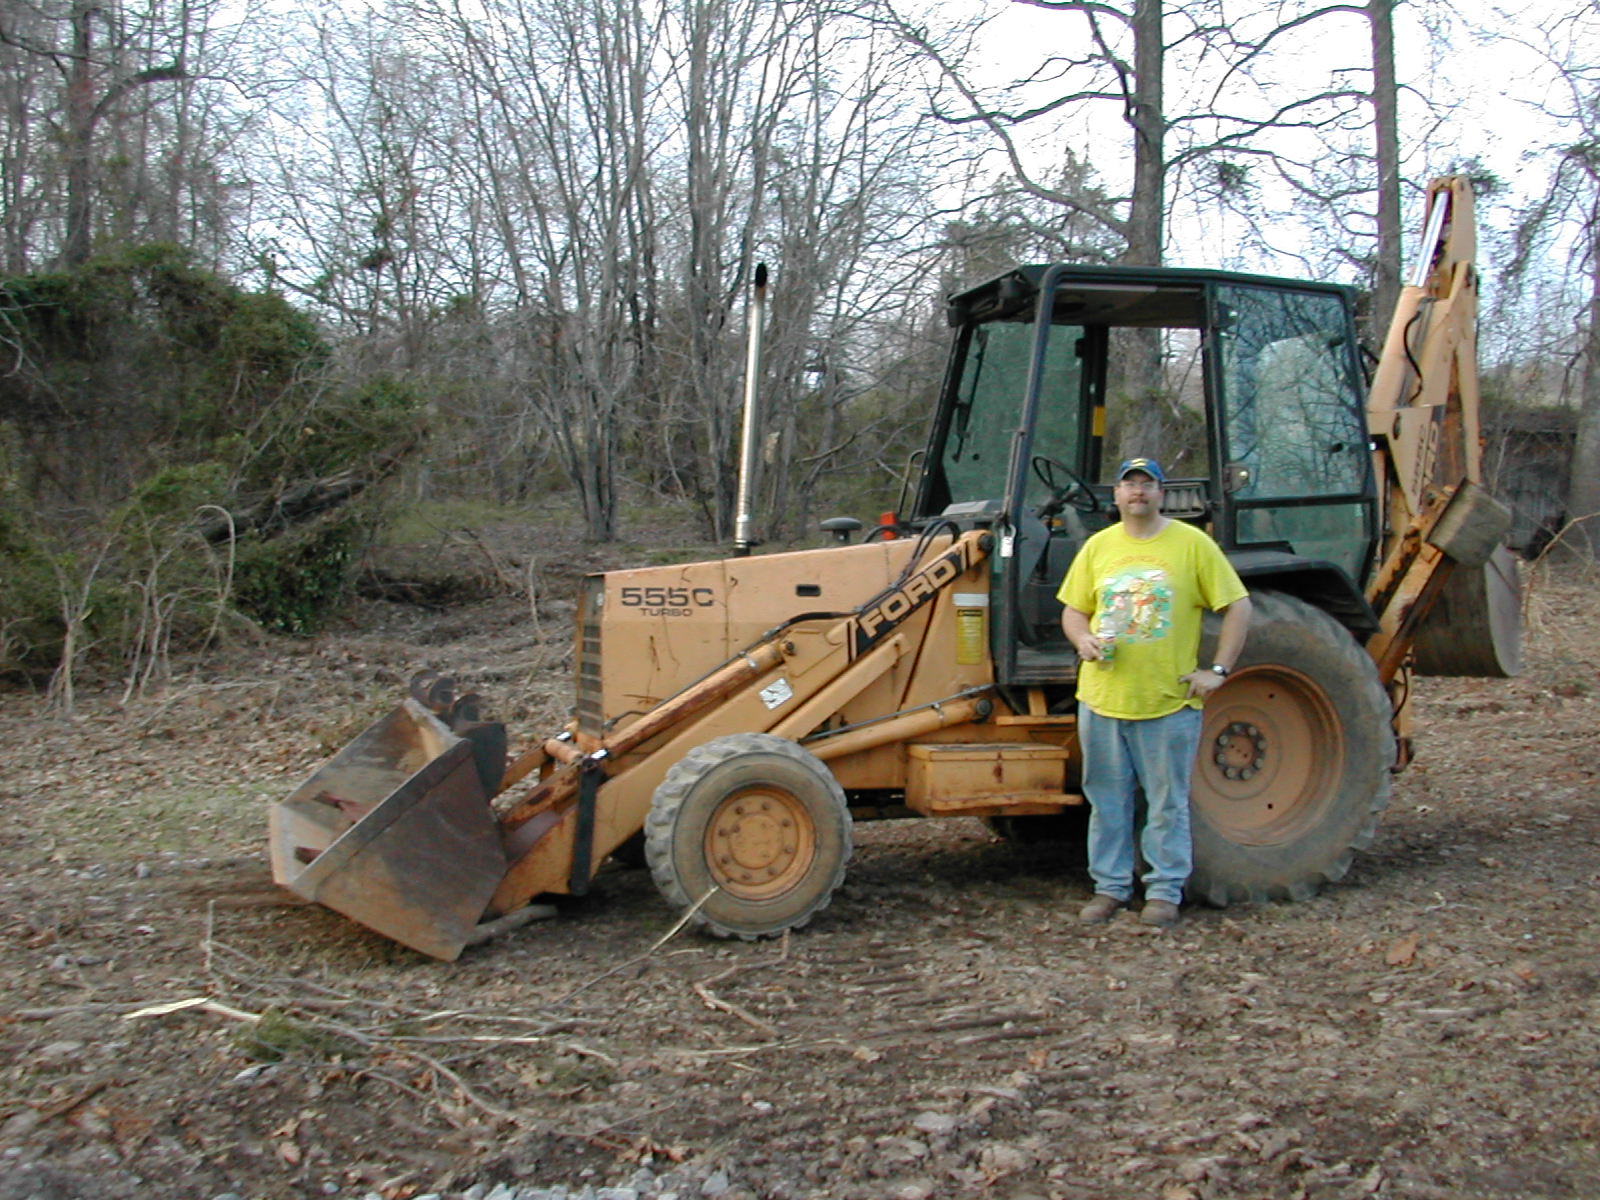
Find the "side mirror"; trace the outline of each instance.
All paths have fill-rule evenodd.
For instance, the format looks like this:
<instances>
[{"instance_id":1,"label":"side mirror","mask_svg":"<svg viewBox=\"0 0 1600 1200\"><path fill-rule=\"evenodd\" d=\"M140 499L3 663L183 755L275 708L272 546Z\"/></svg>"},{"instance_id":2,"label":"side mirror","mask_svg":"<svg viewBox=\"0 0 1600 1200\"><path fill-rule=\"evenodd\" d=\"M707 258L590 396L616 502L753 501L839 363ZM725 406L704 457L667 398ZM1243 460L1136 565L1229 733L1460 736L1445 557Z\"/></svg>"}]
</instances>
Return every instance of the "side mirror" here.
<instances>
[{"instance_id":1,"label":"side mirror","mask_svg":"<svg viewBox=\"0 0 1600 1200\"><path fill-rule=\"evenodd\" d=\"M825 519L820 524L820 529L831 536L836 543L843 544L849 544L851 534L858 532L863 528L863 524L858 518L843 516Z\"/></svg>"}]
</instances>

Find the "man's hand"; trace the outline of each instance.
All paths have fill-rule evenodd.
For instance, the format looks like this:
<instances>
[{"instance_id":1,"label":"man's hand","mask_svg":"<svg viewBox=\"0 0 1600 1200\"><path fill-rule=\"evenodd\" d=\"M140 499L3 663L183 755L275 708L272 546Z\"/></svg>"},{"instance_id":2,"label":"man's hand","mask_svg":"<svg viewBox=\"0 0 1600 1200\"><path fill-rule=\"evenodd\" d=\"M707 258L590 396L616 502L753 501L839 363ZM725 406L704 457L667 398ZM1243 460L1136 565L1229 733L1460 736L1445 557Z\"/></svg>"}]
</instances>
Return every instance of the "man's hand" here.
<instances>
[{"instance_id":1,"label":"man's hand","mask_svg":"<svg viewBox=\"0 0 1600 1200\"><path fill-rule=\"evenodd\" d=\"M1218 640L1214 661L1231 669L1237 662L1245 641L1252 612L1252 603L1246 596L1220 610L1223 618ZM1225 682L1225 677L1204 666L1180 678L1189 685L1189 698L1207 698Z\"/></svg>"},{"instance_id":2,"label":"man's hand","mask_svg":"<svg viewBox=\"0 0 1600 1200\"><path fill-rule=\"evenodd\" d=\"M1099 639L1091 635L1087 635L1081 639L1074 641L1074 647L1080 658L1085 661L1098 661L1105 658L1104 645Z\"/></svg>"},{"instance_id":3,"label":"man's hand","mask_svg":"<svg viewBox=\"0 0 1600 1200\"><path fill-rule=\"evenodd\" d=\"M1225 682L1225 678L1206 668L1200 668L1180 678L1188 685L1188 694L1190 698L1207 698Z\"/></svg>"},{"instance_id":4,"label":"man's hand","mask_svg":"<svg viewBox=\"0 0 1600 1200\"><path fill-rule=\"evenodd\" d=\"M1098 661L1104 658L1103 644L1091 631L1089 623L1091 616L1065 605L1062 614L1062 624L1063 632L1078 654L1080 658L1086 661Z\"/></svg>"}]
</instances>

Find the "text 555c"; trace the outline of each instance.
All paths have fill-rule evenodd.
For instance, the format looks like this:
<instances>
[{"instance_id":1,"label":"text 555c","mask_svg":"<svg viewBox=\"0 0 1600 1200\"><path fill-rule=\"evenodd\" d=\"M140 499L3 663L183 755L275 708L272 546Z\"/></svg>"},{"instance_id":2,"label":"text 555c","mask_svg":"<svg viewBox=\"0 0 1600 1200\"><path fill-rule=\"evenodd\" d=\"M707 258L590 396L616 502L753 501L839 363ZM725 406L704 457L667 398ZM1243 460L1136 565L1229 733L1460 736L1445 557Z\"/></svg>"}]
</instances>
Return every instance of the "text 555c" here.
<instances>
[{"instance_id":1,"label":"text 555c","mask_svg":"<svg viewBox=\"0 0 1600 1200\"><path fill-rule=\"evenodd\" d=\"M630 587L620 588L620 602L624 607L667 608L709 607L715 605L715 591L709 587Z\"/></svg>"}]
</instances>

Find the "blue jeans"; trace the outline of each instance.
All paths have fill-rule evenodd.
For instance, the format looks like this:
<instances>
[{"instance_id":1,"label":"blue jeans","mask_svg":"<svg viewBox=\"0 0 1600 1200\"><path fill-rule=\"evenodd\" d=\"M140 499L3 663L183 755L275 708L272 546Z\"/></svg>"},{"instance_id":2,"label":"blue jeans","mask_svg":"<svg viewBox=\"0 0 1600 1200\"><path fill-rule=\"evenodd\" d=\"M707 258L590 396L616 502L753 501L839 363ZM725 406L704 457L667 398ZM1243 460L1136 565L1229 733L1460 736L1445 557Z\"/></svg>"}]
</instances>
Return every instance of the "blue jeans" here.
<instances>
[{"instance_id":1,"label":"blue jeans","mask_svg":"<svg viewBox=\"0 0 1600 1200\"><path fill-rule=\"evenodd\" d=\"M1097 892L1124 901L1132 898L1135 866L1135 793L1142 786L1147 809L1139 846L1148 865L1144 878L1146 898L1180 903L1193 863L1190 817L1190 783L1203 721L1202 710L1186 707L1164 717L1142 720L1127 720L1102 716L1079 704L1078 734L1083 753L1083 790L1092 808L1088 828L1089 869Z\"/></svg>"}]
</instances>

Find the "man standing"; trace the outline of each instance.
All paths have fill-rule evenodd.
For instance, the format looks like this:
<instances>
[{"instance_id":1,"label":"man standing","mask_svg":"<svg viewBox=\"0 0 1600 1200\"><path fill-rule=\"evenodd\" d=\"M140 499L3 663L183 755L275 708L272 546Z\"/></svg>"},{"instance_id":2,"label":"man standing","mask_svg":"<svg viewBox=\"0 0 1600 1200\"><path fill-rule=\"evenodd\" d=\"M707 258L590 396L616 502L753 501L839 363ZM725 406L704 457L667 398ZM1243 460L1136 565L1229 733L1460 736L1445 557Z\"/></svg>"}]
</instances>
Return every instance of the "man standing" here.
<instances>
[{"instance_id":1,"label":"man standing","mask_svg":"<svg viewBox=\"0 0 1600 1200\"><path fill-rule=\"evenodd\" d=\"M1148 865L1140 922L1161 928L1175 924L1192 864L1189 793L1205 698L1222 684L1244 646L1251 608L1247 591L1217 544L1205 532L1161 514L1164 472L1155 459L1132 458L1121 465L1114 491L1122 521L1090 537L1071 565L1059 591L1063 629L1080 656L1078 731L1083 754L1083 788L1091 807L1088 835L1089 866L1096 894L1078 915L1083 923L1107 922L1134 895L1136 791L1142 785L1148 810L1139 846ZM1215 662L1197 670L1204 609L1224 613Z\"/></svg>"}]
</instances>

